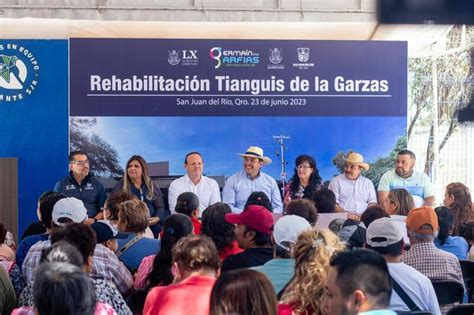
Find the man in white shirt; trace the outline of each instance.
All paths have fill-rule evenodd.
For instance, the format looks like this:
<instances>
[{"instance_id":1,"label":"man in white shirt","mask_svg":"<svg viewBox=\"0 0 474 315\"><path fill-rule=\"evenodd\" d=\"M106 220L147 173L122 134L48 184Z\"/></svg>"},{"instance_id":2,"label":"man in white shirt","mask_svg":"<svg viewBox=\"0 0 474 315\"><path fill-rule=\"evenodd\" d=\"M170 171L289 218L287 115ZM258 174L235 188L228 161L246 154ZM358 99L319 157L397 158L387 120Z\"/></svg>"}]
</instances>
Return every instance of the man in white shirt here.
<instances>
[{"instance_id":1,"label":"man in white shirt","mask_svg":"<svg viewBox=\"0 0 474 315\"><path fill-rule=\"evenodd\" d=\"M419 310L432 312L430 314L441 314L437 298L432 284L429 278L410 266L402 262L403 245L404 245L402 232L392 218L381 218L374 221L368 226L366 236L366 247L374 250L382 254L387 263L390 275L393 279L394 287L391 297L390 304L390 309L398 311L410 311L408 304L414 304ZM407 298L402 299L399 293L404 291Z\"/></svg>"},{"instance_id":2,"label":"man in white shirt","mask_svg":"<svg viewBox=\"0 0 474 315\"><path fill-rule=\"evenodd\" d=\"M188 171L186 175L175 180L169 186L168 198L169 206L171 213L175 213L175 208L178 196L184 192L191 192L197 195L200 203L199 208L201 214L209 206L221 201L221 198L218 184L215 180L203 175L203 168L204 164L200 152L190 152L185 156L184 168Z\"/></svg>"},{"instance_id":3,"label":"man in white shirt","mask_svg":"<svg viewBox=\"0 0 474 315\"><path fill-rule=\"evenodd\" d=\"M369 165L365 163L362 155L353 151L347 156L343 174L337 176L332 179L328 187L336 195L336 202L343 211L354 212L360 214L365 211L369 205L377 203L375 188L371 180L361 175L361 170L369 170Z\"/></svg>"}]
</instances>

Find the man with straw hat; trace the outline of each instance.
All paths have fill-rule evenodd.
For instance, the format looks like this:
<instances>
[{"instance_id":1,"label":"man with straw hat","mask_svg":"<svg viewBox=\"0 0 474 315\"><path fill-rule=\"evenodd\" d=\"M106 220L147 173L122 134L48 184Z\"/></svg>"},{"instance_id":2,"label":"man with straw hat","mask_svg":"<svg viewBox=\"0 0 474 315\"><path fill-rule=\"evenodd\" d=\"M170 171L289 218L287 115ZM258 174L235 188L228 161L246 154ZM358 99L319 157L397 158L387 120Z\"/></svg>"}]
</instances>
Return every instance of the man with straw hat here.
<instances>
[{"instance_id":1,"label":"man with straw hat","mask_svg":"<svg viewBox=\"0 0 474 315\"><path fill-rule=\"evenodd\" d=\"M283 208L280 191L274 178L262 172L261 169L264 165L268 165L272 162L270 158L264 156L262 147L250 146L245 153L239 154L243 159L243 170L229 177L226 182L223 191L223 202L229 205L234 213L239 213L243 211L243 208L248 198L252 192L259 191L263 192L267 195L271 202L273 207L273 212L277 213L281 213Z\"/></svg>"},{"instance_id":2,"label":"man with straw hat","mask_svg":"<svg viewBox=\"0 0 474 315\"><path fill-rule=\"evenodd\" d=\"M330 183L328 188L334 192L337 204L345 211L354 212L359 214L363 212L369 205L377 203L375 188L371 180L361 175L362 170L368 171L369 165L365 163L362 155L353 151L346 158L344 169L344 173L333 178Z\"/></svg>"}]
</instances>

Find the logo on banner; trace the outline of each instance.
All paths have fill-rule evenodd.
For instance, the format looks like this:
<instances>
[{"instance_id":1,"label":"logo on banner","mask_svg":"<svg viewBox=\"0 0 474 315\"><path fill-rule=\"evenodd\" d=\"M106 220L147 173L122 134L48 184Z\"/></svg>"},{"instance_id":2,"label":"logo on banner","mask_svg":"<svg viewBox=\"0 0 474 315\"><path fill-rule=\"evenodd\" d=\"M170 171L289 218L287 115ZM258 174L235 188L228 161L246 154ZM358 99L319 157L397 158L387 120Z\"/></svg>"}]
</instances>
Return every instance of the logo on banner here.
<instances>
[{"instance_id":1,"label":"logo on banner","mask_svg":"<svg viewBox=\"0 0 474 315\"><path fill-rule=\"evenodd\" d=\"M198 50L170 50L172 51L168 51L168 60L169 64L174 66L179 64L181 61L181 65L186 66L196 66L199 64L198 55L197 57Z\"/></svg>"},{"instance_id":2,"label":"logo on banner","mask_svg":"<svg viewBox=\"0 0 474 315\"><path fill-rule=\"evenodd\" d=\"M227 67L253 67L260 62L260 58L259 53L256 53L249 49L243 50L223 50L222 47L213 47L210 51L210 58L216 61L216 65L214 66L215 70L223 65Z\"/></svg>"},{"instance_id":3,"label":"logo on banner","mask_svg":"<svg viewBox=\"0 0 474 315\"><path fill-rule=\"evenodd\" d=\"M272 64L267 65L267 68L270 69L284 69L284 65L280 64L282 62L283 58L282 53L282 49L274 48L270 48L272 49L269 49L270 54L269 56L269 60Z\"/></svg>"},{"instance_id":4,"label":"logo on banner","mask_svg":"<svg viewBox=\"0 0 474 315\"><path fill-rule=\"evenodd\" d=\"M168 51L168 60L169 64L174 66L179 64L180 60L179 53L177 50L170 50L172 51Z\"/></svg>"},{"instance_id":5,"label":"logo on banner","mask_svg":"<svg viewBox=\"0 0 474 315\"><path fill-rule=\"evenodd\" d=\"M314 63L310 63L308 62L310 58L310 48L304 47L300 47L298 48L297 49L298 59L299 63L293 63L293 67L295 67L301 69L308 69L312 67L314 67Z\"/></svg>"},{"instance_id":6,"label":"logo on banner","mask_svg":"<svg viewBox=\"0 0 474 315\"><path fill-rule=\"evenodd\" d=\"M10 43L6 44L0 44L0 102L3 101L10 102L20 100L33 93L38 83L39 69L40 68L33 52L32 52L26 47L15 44Z\"/></svg>"}]
</instances>

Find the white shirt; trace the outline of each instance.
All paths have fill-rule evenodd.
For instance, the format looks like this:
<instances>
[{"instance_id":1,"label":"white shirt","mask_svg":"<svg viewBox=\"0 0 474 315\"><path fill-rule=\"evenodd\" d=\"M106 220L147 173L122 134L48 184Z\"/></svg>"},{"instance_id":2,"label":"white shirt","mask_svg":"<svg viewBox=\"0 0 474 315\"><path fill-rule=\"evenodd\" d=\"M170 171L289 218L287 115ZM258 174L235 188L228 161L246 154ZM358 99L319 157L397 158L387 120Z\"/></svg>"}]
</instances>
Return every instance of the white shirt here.
<instances>
[{"instance_id":1,"label":"white shirt","mask_svg":"<svg viewBox=\"0 0 474 315\"><path fill-rule=\"evenodd\" d=\"M413 268L404 263L400 262L401 263L387 263L389 272L392 277L401 287L417 306L422 310L431 312L433 314L437 315L441 314L437 298L432 284L430 279ZM410 311L406 305L396 292L394 289L392 292L389 309L400 311Z\"/></svg>"},{"instance_id":2,"label":"white shirt","mask_svg":"<svg viewBox=\"0 0 474 315\"><path fill-rule=\"evenodd\" d=\"M199 199L200 204L199 209L201 213L209 206L221 201L220 191L218 184L215 180L205 176L201 176L201 179L197 185L193 183L187 174L186 175L172 181L169 187L168 194L168 198L169 206L171 213L175 213L175 208L178 196L184 192L191 192L197 195Z\"/></svg>"},{"instance_id":3,"label":"white shirt","mask_svg":"<svg viewBox=\"0 0 474 315\"><path fill-rule=\"evenodd\" d=\"M367 177L360 176L355 180L347 179L344 173L332 179L328 187L332 191L333 191L336 197L336 201L345 211L352 212L361 213L365 211L369 203L377 203L377 200L374 185Z\"/></svg>"}]
</instances>

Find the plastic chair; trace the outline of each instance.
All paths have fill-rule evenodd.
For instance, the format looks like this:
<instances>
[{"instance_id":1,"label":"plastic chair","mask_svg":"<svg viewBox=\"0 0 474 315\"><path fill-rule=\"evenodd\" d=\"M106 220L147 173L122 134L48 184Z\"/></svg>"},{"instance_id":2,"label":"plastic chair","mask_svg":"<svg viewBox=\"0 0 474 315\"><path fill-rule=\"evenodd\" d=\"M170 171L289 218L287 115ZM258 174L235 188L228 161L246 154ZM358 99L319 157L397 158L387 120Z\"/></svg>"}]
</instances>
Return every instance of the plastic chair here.
<instances>
[{"instance_id":1,"label":"plastic chair","mask_svg":"<svg viewBox=\"0 0 474 315\"><path fill-rule=\"evenodd\" d=\"M447 315L470 315L474 314L474 304L472 303L468 303L470 304L463 304L457 305L450 309L447 313Z\"/></svg>"},{"instance_id":2,"label":"plastic chair","mask_svg":"<svg viewBox=\"0 0 474 315\"><path fill-rule=\"evenodd\" d=\"M474 286L474 262L467 260L459 260L462 271L463 277L466 287L468 291L468 301L469 303L473 302L472 297Z\"/></svg>"},{"instance_id":3,"label":"plastic chair","mask_svg":"<svg viewBox=\"0 0 474 315\"><path fill-rule=\"evenodd\" d=\"M439 305L449 304L454 303L462 303L464 295L464 289L462 284L456 281L452 280L441 280L439 281L432 281L433 286L438 300Z\"/></svg>"}]
</instances>

